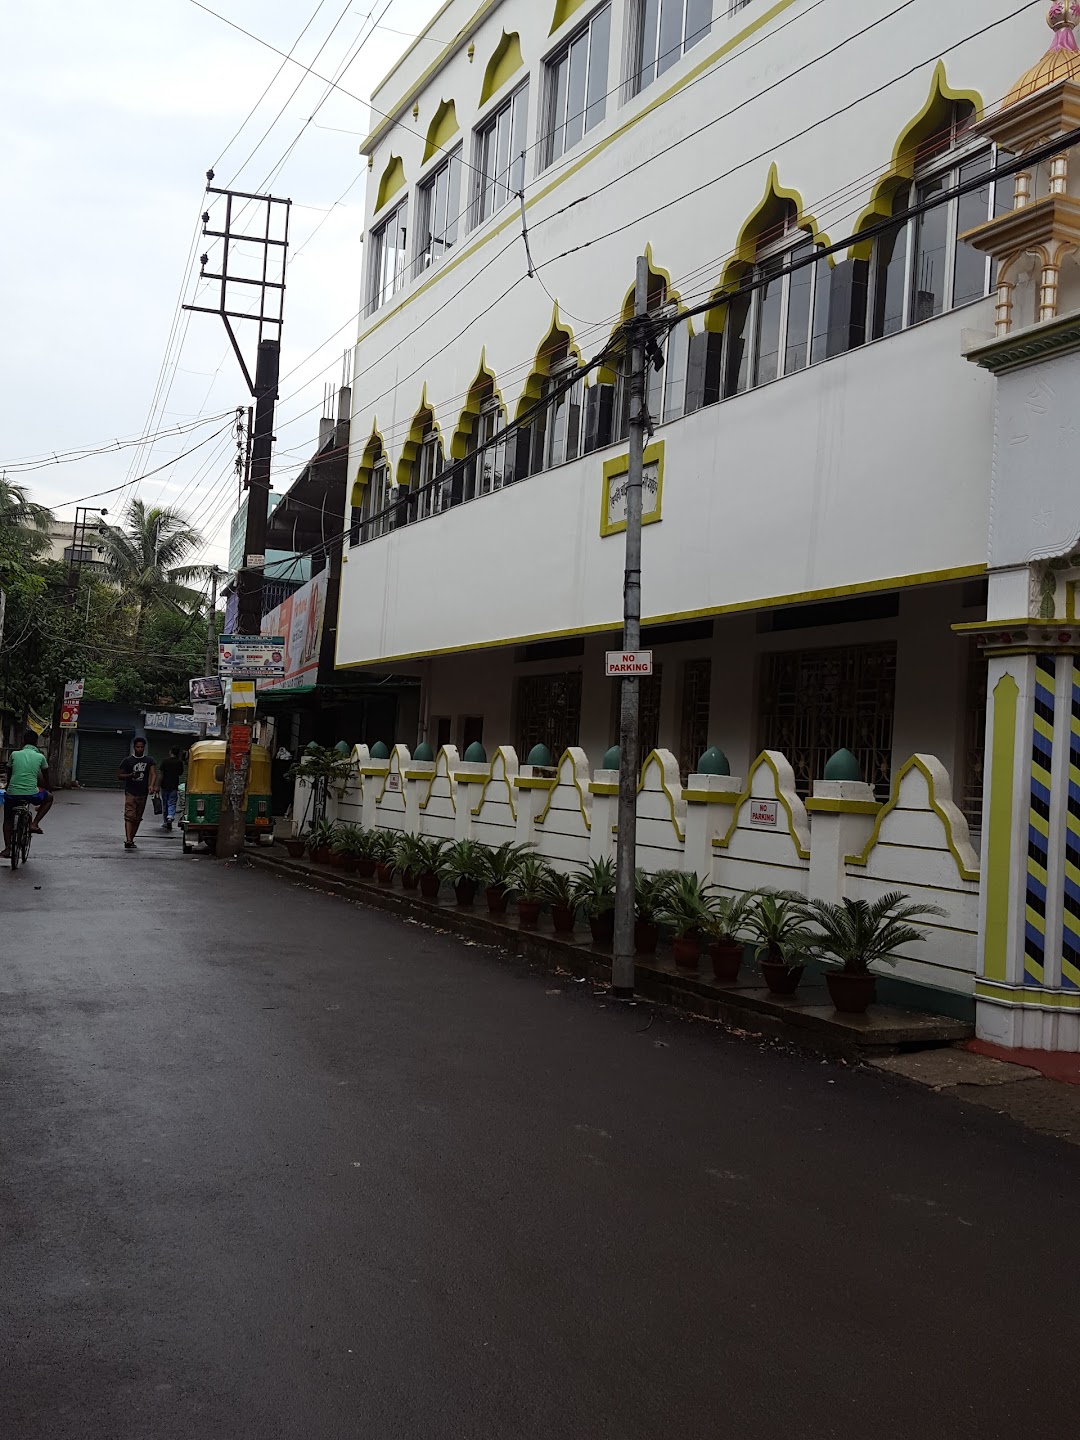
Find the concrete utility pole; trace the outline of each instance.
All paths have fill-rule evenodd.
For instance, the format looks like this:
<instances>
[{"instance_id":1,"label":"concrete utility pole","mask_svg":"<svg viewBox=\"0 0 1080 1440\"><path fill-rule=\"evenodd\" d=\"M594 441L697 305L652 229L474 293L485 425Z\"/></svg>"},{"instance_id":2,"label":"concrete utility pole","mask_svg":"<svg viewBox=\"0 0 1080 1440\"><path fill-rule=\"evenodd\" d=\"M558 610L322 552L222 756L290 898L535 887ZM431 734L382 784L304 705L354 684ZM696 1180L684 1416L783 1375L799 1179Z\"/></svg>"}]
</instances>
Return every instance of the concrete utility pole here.
<instances>
[{"instance_id":1,"label":"concrete utility pole","mask_svg":"<svg viewBox=\"0 0 1080 1440\"><path fill-rule=\"evenodd\" d=\"M621 683L620 754L617 843L617 874L613 966L613 991L617 997L630 998L635 991L635 902L636 824L640 737L640 679L636 676L623 676ZM646 257L638 257L635 284L635 314L631 354L629 437L623 609L623 650L636 651L640 645L642 498L643 462L646 425L645 346L644 322L648 308L649 263Z\"/></svg>"},{"instance_id":2,"label":"concrete utility pole","mask_svg":"<svg viewBox=\"0 0 1080 1440\"><path fill-rule=\"evenodd\" d=\"M222 243L222 258L219 272L209 272L210 254L201 256L201 278L220 283L217 306L184 305L185 309L220 315L256 406L252 430L244 554L238 577L238 634L256 636L260 634L274 416L278 387L290 200L213 187L213 170L207 173L207 194L224 201L223 228L210 229L210 210L203 215L203 234ZM227 731L222 803L216 850L218 857L237 856L243 849L246 828L244 806L249 771L254 703L238 704L234 693ZM258 346L254 381L231 321L253 320L258 322ZM232 251L239 244L261 247L259 273L251 274L252 260ZM243 292L244 285L258 289L257 311L238 308ZM238 231L235 224L252 205L260 219L251 230ZM235 216L233 206L242 201Z\"/></svg>"}]
</instances>

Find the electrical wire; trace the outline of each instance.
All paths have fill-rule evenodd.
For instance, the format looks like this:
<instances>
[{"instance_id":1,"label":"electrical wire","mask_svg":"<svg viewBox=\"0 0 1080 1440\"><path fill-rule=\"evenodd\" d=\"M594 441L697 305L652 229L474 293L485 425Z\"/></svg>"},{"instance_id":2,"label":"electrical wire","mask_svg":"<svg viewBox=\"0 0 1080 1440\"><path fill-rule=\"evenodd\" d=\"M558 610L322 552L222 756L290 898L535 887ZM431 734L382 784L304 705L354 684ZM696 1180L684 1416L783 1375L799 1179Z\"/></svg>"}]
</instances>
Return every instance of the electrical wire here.
<instances>
[{"instance_id":1,"label":"electrical wire","mask_svg":"<svg viewBox=\"0 0 1080 1440\"><path fill-rule=\"evenodd\" d=\"M0 472L23 473L78 461L116 452L153 441L183 435L223 418L226 412L214 415L206 416L159 431L152 435L143 434L123 440L118 439L95 446L74 447L67 451L53 452L47 457L43 455L26 457L8 462L0 462Z\"/></svg>"}]
</instances>

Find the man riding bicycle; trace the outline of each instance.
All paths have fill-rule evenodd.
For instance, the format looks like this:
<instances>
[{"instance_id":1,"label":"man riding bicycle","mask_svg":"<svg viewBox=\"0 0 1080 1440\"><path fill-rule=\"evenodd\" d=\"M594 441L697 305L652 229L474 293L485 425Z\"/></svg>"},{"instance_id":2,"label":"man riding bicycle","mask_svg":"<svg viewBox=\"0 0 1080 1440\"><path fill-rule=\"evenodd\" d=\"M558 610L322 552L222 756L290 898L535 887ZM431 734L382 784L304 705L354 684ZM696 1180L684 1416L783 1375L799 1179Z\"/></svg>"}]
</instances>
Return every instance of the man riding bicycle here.
<instances>
[{"instance_id":1,"label":"man riding bicycle","mask_svg":"<svg viewBox=\"0 0 1080 1440\"><path fill-rule=\"evenodd\" d=\"M41 834L40 821L52 807L53 798L49 791L49 776L46 758L38 747L36 734L29 729L24 734L23 747L13 753L10 763L10 771L4 806L3 830L4 848L0 854L0 858L10 858L14 815L18 806L29 805L37 810L31 833Z\"/></svg>"}]
</instances>

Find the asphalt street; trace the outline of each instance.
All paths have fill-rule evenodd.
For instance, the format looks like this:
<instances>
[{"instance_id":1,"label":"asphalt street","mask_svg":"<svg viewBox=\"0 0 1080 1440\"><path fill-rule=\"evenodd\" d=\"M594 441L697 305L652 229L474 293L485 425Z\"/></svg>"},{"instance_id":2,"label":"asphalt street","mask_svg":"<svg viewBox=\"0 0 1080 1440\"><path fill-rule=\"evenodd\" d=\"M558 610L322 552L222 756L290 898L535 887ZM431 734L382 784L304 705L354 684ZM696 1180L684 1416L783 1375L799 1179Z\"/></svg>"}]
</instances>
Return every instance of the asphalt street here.
<instances>
[{"instance_id":1,"label":"asphalt street","mask_svg":"<svg viewBox=\"0 0 1080 1440\"><path fill-rule=\"evenodd\" d=\"M180 839L145 826L137 853L123 852L120 795L63 795L22 871L0 871L0 1436L18 1440L526 1440L798 1437L1039 1440L1075 1430L1080 1155L992 1113L873 1073L831 1066L636 1008L617 1007L485 949L239 865L180 855Z\"/></svg>"}]
</instances>

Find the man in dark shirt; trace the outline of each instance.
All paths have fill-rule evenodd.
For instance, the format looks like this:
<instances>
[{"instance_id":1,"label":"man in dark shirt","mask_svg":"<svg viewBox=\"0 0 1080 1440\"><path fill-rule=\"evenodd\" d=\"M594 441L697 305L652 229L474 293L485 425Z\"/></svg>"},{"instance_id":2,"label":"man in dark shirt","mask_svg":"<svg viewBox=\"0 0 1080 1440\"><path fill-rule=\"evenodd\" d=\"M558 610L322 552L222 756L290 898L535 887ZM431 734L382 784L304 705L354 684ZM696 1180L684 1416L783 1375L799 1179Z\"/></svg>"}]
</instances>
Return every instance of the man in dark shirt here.
<instances>
[{"instance_id":1,"label":"man in dark shirt","mask_svg":"<svg viewBox=\"0 0 1080 1440\"><path fill-rule=\"evenodd\" d=\"M169 757L161 764L159 777L162 806L162 828L168 831L172 830L178 799L179 785L184 766L177 747L172 747L169 752Z\"/></svg>"},{"instance_id":2,"label":"man in dark shirt","mask_svg":"<svg viewBox=\"0 0 1080 1440\"><path fill-rule=\"evenodd\" d=\"M125 781L125 802L124 809L125 831L125 850L136 850L135 839L142 819L148 793L157 793L157 780L155 760L146 753L146 740L138 736L133 743L133 753L124 759L117 773L119 779Z\"/></svg>"}]
</instances>

